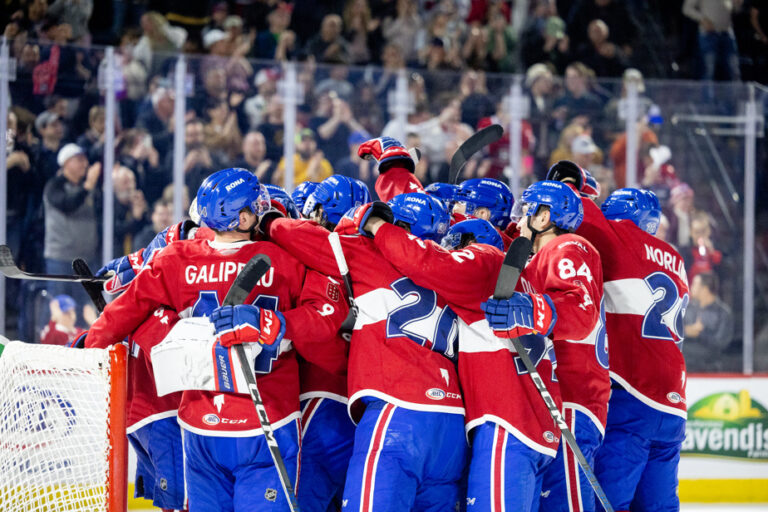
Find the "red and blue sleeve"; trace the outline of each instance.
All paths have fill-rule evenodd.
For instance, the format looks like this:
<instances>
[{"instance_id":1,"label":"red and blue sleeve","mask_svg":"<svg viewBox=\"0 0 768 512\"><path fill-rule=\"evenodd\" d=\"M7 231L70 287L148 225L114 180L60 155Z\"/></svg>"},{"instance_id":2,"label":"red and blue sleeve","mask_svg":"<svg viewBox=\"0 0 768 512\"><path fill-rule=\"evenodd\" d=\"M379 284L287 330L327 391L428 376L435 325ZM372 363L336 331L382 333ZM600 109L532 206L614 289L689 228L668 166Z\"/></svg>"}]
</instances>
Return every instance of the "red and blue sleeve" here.
<instances>
[{"instance_id":1,"label":"red and blue sleeve","mask_svg":"<svg viewBox=\"0 0 768 512\"><path fill-rule=\"evenodd\" d=\"M174 294L170 291L179 289L175 281L180 269L173 269L168 258L170 251L162 251L146 266L145 266L121 296L106 306L103 312L89 330L85 343L86 348L104 348L121 341L135 330L156 309L161 306L168 306L175 310L177 305L173 301Z\"/></svg>"}]
</instances>

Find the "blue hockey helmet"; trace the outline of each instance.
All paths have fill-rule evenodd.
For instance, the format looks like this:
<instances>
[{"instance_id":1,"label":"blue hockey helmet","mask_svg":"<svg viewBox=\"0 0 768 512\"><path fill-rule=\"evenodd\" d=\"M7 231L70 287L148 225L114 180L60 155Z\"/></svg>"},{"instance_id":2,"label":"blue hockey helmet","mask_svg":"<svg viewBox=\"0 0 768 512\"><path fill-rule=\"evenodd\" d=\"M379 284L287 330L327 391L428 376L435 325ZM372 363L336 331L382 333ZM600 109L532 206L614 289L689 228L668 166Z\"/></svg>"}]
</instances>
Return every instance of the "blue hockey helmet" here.
<instances>
[{"instance_id":1,"label":"blue hockey helmet","mask_svg":"<svg viewBox=\"0 0 768 512\"><path fill-rule=\"evenodd\" d=\"M442 201L446 208L450 211L456 201L456 197L458 190L458 186L453 184L436 182L429 185L425 188L425 192L430 195L437 198Z\"/></svg>"},{"instance_id":2,"label":"blue hockey helmet","mask_svg":"<svg viewBox=\"0 0 768 512\"><path fill-rule=\"evenodd\" d=\"M459 249L469 244L466 241L470 234L473 239L470 243L481 243L491 245L503 251L504 250L503 241L497 229L489 222L483 219L469 219L457 223L450 227L447 233L440 242L442 246L449 249Z\"/></svg>"},{"instance_id":3,"label":"blue hockey helmet","mask_svg":"<svg viewBox=\"0 0 768 512\"><path fill-rule=\"evenodd\" d=\"M197 208L201 221L207 226L218 231L231 231L237 229L239 222L239 213L242 209L247 208L256 215L260 215L270 208L269 193L254 174L244 168L229 168L213 173L205 179L198 190L196 198Z\"/></svg>"},{"instance_id":4,"label":"blue hockey helmet","mask_svg":"<svg viewBox=\"0 0 768 512\"><path fill-rule=\"evenodd\" d=\"M583 185L580 190L581 197L587 197L594 200L599 196L601 192L601 188L599 183L594 177L588 170L584 170L585 180Z\"/></svg>"},{"instance_id":5,"label":"blue hockey helmet","mask_svg":"<svg viewBox=\"0 0 768 512\"><path fill-rule=\"evenodd\" d=\"M533 184L524 191L520 201L526 208L525 215L533 216L537 213L540 206L549 206L551 223L560 228L569 231L575 231L582 222L584 214L581 199L573 189L566 184L558 181L544 180Z\"/></svg>"},{"instance_id":6,"label":"blue hockey helmet","mask_svg":"<svg viewBox=\"0 0 768 512\"><path fill-rule=\"evenodd\" d=\"M335 226L349 209L371 202L370 192L363 182L341 175L334 175L321 182L307 199L302 212L304 216L309 217L318 206L322 206L322 220Z\"/></svg>"},{"instance_id":7,"label":"blue hockey helmet","mask_svg":"<svg viewBox=\"0 0 768 512\"><path fill-rule=\"evenodd\" d=\"M484 207L490 209L490 223L503 230L508 224L514 200L512 193L507 185L499 180L487 178L468 179L460 184L457 191L456 200L466 204L465 214L474 215L477 208Z\"/></svg>"},{"instance_id":8,"label":"blue hockey helmet","mask_svg":"<svg viewBox=\"0 0 768 512\"><path fill-rule=\"evenodd\" d=\"M299 212L302 212L305 203L308 198L317 187L319 184L315 182L305 181L296 187L292 193L291 192L291 197L295 205Z\"/></svg>"},{"instance_id":9,"label":"blue hockey helmet","mask_svg":"<svg viewBox=\"0 0 768 512\"><path fill-rule=\"evenodd\" d=\"M283 188L276 185L268 184L265 187L269 194L270 199L276 201L281 204L286 211L288 218L297 219L301 218L301 214L292 199Z\"/></svg>"},{"instance_id":10,"label":"blue hockey helmet","mask_svg":"<svg viewBox=\"0 0 768 512\"><path fill-rule=\"evenodd\" d=\"M652 191L634 188L623 188L613 192L602 205L601 209L606 218L610 220L629 219L640 228L650 234L655 234L658 228L661 216L661 208L657 196Z\"/></svg>"},{"instance_id":11,"label":"blue hockey helmet","mask_svg":"<svg viewBox=\"0 0 768 512\"><path fill-rule=\"evenodd\" d=\"M427 194L421 192L400 194L391 199L388 203L392 210L396 222L403 222L409 225L412 234L420 238L429 240L440 241L447 231L450 221L450 217L442 202L438 199Z\"/></svg>"}]
</instances>

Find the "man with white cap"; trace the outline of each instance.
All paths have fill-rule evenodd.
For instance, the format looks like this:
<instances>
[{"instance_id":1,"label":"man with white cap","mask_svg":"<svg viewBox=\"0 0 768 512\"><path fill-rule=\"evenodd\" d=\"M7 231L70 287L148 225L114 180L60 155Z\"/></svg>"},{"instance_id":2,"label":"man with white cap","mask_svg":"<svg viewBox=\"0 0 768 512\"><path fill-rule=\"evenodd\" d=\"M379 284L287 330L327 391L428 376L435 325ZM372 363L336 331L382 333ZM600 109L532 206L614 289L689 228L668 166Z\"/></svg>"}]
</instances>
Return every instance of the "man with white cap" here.
<instances>
[{"instance_id":1,"label":"man with white cap","mask_svg":"<svg viewBox=\"0 0 768 512\"><path fill-rule=\"evenodd\" d=\"M45 214L45 243L44 252L46 272L52 274L71 274L71 261L76 258L84 258L92 265L97 262L98 241L97 210L101 197L100 192L97 186L101 172L101 163L96 163L90 166L82 148L71 143L63 146L58 152L57 161L60 168L58 173L46 183L43 195ZM48 290L54 295L67 293L78 299L82 297L82 303L86 302L87 298L79 285L75 286L66 283L52 282Z\"/></svg>"},{"instance_id":2,"label":"man with white cap","mask_svg":"<svg viewBox=\"0 0 768 512\"><path fill-rule=\"evenodd\" d=\"M591 136L587 134L581 134L574 138L571 144L571 150L573 157L573 161L580 167L589 170L595 163L595 155L598 151L598 148L595 144Z\"/></svg>"}]
</instances>

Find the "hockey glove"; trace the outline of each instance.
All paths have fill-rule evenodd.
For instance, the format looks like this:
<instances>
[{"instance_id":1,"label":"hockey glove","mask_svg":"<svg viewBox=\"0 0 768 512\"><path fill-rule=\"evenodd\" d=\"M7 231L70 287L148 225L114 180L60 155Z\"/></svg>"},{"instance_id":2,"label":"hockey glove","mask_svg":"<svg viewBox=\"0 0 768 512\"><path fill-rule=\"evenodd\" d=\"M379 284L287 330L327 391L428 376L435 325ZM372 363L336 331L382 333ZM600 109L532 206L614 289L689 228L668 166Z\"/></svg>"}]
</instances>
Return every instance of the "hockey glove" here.
<instances>
[{"instance_id":1,"label":"hockey glove","mask_svg":"<svg viewBox=\"0 0 768 512\"><path fill-rule=\"evenodd\" d=\"M274 206L262 214L259 220L258 228L257 230L262 240L269 240L269 227L271 223L274 219L286 217L285 213L280 209L274 207Z\"/></svg>"},{"instance_id":2,"label":"hockey glove","mask_svg":"<svg viewBox=\"0 0 768 512\"><path fill-rule=\"evenodd\" d=\"M226 347L247 342L257 342L263 345L279 345L285 333L285 321L283 315L279 312L261 308L253 305L239 305L235 306L224 306L214 309L209 317L215 328L216 339L221 345Z\"/></svg>"},{"instance_id":3,"label":"hockey glove","mask_svg":"<svg viewBox=\"0 0 768 512\"><path fill-rule=\"evenodd\" d=\"M546 176L547 180L559 181L564 182L569 182L575 185L576 189L581 192L587 180L586 177L585 170L573 162L566 160L561 160L551 166Z\"/></svg>"},{"instance_id":4,"label":"hockey glove","mask_svg":"<svg viewBox=\"0 0 768 512\"><path fill-rule=\"evenodd\" d=\"M394 216L390 206L386 203L379 201L376 201L360 206L354 213L352 220L355 232L368 237L373 237L373 234L365 229L367 221L372 218L378 218L388 223L394 223Z\"/></svg>"},{"instance_id":5,"label":"hockey glove","mask_svg":"<svg viewBox=\"0 0 768 512\"><path fill-rule=\"evenodd\" d=\"M358 150L358 155L364 159L374 158L378 163L378 167L379 173L383 173L393 167L401 167L405 168L411 172L414 172L414 162L408 150L396 139L389 137L381 137L376 139L372 139L362 144Z\"/></svg>"},{"instance_id":6,"label":"hockey glove","mask_svg":"<svg viewBox=\"0 0 768 512\"><path fill-rule=\"evenodd\" d=\"M515 292L509 299L491 299L481 304L481 308L485 313L486 318L496 336L503 338L514 338L529 334L539 334L545 336L549 336L553 330L557 317L553 302L547 294L531 294Z\"/></svg>"},{"instance_id":7,"label":"hockey glove","mask_svg":"<svg viewBox=\"0 0 768 512\"><path fill-rule=\"evenodd\" d=\"M102 277L112 273L112 277L104 283L104 290L110 294L117 294L125 289L144 265L150 261L155 252L165 247L176 240L186 240L197 226L194 222L188 220L170 226L156 235L147 247L139 250L127 256L123 256L109 262L97 271L96 276Z\"/></svg>"}]
</instances>

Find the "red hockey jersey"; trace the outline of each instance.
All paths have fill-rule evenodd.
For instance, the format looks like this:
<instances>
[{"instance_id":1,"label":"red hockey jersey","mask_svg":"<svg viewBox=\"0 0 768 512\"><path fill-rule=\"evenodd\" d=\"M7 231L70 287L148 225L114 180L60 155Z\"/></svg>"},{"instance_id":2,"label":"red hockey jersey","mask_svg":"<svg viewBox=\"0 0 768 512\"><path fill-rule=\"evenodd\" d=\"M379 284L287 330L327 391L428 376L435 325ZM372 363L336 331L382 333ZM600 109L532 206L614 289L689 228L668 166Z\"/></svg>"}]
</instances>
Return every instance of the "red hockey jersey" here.
<instances>
[{"instance_id":1,"label":"red hockey jersey","mask_svg":"<svg viewBox=\"0 0 768 512\"><path fill-rule=\"evenodd\" d=\"M560 235L545 245L530 262L521 276L518 291L548 294L553 300L557 315L557 321L553 330L554 350L557 361L556 373L564 405L578 409L589 417L603 434L607 418L607 405L610 395L610 382L608 370L608 350L605 327L605 316L603 304L603 280L600 256L595 247L582 237L572 234Z\"/></svg>"},{"instance_id":2,"label":"red hockey jersey","mask_svg":"<svg viewBox=\"0 0 768 512\"><path fill-rule=\"evenodd\" d=\"M364 398L378 398L408 409L458 414L465 413L454 363L445 356L452 348L456 317L444 300L432 291L417 286L395 269L377 249L372 239L356 235L340 237L350 271L359 312L351 339L348 376L349 408L351 417L357 422L362 414ZM288 219L277 219L270 224L270 239L286 249L309 267L326 274L338 274L338 268L328 240L328 231L309 221L295 221Z\"/></svg>"},{"instance_id":3,"label":"red hockey jersey","mask_svg":"<svg viewBox=\"0 0 768 512\"><path fill-rule=\"evenodd\" d=\"M349 347L349 343L341 337L340 333L336 331L331 339L302 340L295 344L299 355L300 395L301 401L311 398L327 398L347 404L347 374ZM345 320L349 312L348 301L346 295L339 285L340 279L333 279L310 269L307 274L307 279L321 279L328 290L327 296L333 303L335 310L333 314L340 325ZM311 362L301 356L306 353L317 355Z\"/></svg>"},{"instance_id":4,"label":"red hockey jersey","mask_svg":"<svg viewBox=\"0 0 768 512\"><path fill-rule=\"evenodd\" d=\"M602 254L607 332L610 349L610 376L628 392L647 405L660 411L687 418L685 393L686 373L681 347L684 334L683 316L688 303L688 282L682 257L672 246L642 230L629 220L608 221L597 206L590 200L583 198L585 218L577 232L591 242Z\"/></svg>"},{"instance_id":5,"label":"red hockey jersey","mask_svg":"<svg viewBox=\"0 0 768 512\"><path fill-rule=\"evenodd\" d=\"M258 369L270 373L257 375L257 379L272 425L277 428L299 417L299 400L298 367L291 340L327 340L338 330L340 323L332 314L323 316L322 312L334 307L329 300L327 287L304 288L306 268L282 249L269 242L251 242L223 243L199 239L174 242L156 254L150 263L143 268L124 293L108 306L89 332L85 345L91 347L103 347L123 339L159 307L166 306L178 312L181 317L205 315L221 303L240 269L256 254L267 254L273 265L249 295L246 302L283 312L286 320L286 330L279 358ZM260 422L249 396L201 391L185 391L179 409L179 423L186 429L202 435L243 437L261 434Z\"/></svg>"},{"instance_id":6,"label":"red hockey jersey","mask_svg":"<svg viewBox=\"0 0 768 512\"><path fill-rule=\"evenodd\" d=\"M496 422L530 448L552 457L556 454L560 434L533 382L527 375L510 340L497 338L488 324L479 304L492 296L504 256L498 249L484 244L473 244L461 250L449 251L431 242L422 241L396 226L384 224L375 237L376 246L386 258L416 283L441 293L459 316L459 371L467 409L467 431L485 422ZM522 273L517 291L549 293L562 320L556 324L554 335L558 340L587 338L599 316L597 307L586 299L587 293L600 297L592 283L577 283L575 279L562 279L550 270L559 263L558 257L583 258L581 249L568 244L570 238L558 238L558 244L550 244L535 255ZM527 347L547 388L558 405L562 404L559 386L554 378L555 359L552 341L540 336L525 336L520 339Z\"/></svg>"}]
</instances>

